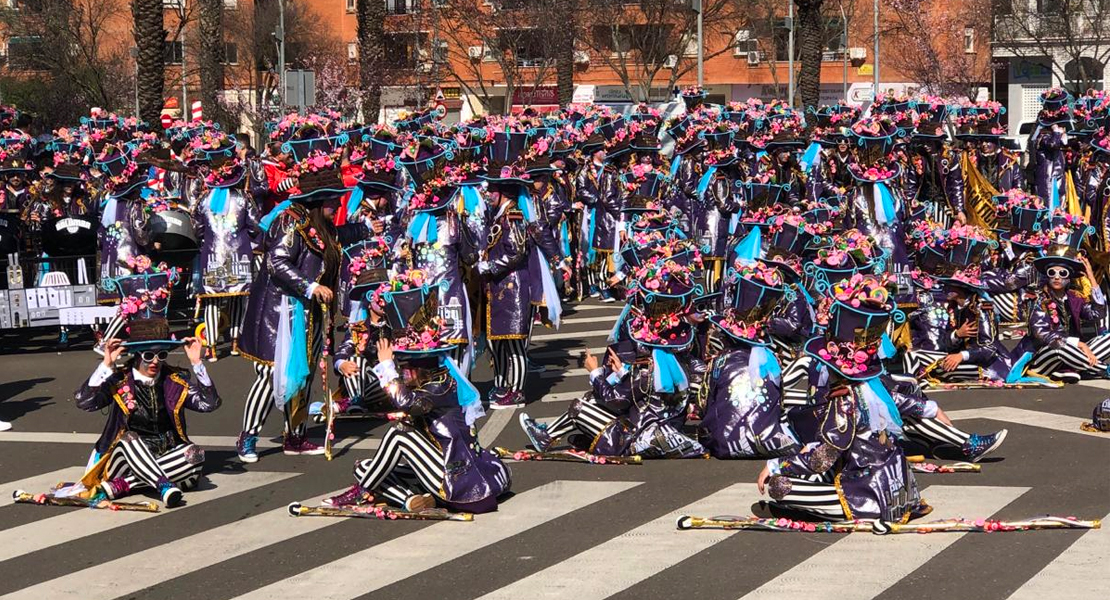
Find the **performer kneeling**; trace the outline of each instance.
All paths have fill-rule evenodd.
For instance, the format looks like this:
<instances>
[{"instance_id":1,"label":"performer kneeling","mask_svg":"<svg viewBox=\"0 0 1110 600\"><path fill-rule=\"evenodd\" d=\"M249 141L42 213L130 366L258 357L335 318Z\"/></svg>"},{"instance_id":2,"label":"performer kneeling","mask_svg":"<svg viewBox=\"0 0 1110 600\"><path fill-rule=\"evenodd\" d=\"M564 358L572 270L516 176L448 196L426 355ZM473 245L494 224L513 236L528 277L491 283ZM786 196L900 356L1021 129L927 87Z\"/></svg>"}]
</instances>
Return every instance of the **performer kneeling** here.
<instances>
[{"instance_id":1,"label":"performer kneeling","mask_svg":"<svg viewBox=\"0 0 1110 600\"><path fill-rule=\"evenodd\" d=\"M177 341L170 339L168 324L164 318L130 321L130 340L124 343L117 339L107 340L102 363L75 395L77 408L91 412L109 407L108 423L96 445L89 469L81 480L82 496L91 496L94 503L102 499L117 499L144 489L155 489L166 507L173 507L182 503L182 490L193 487L201 472L205 453L187 438L184 409L200 412L212 412L220 406L221 400L201 360L203 346L195 337ZM169 350L184 345L197 385L190 385L188 371L164 365ZM125 350L133 353L124 371L117 371L114 364Z\"/></svg>"},{"instance_id":2,"label":"performer kneeling","mask_svg":"<svg viewBox=\"0 0 1110 600\"><path fill-rule=\"evenodd\" d=\"M403 274L375 293L374 308L384 311L394 339L380 339L377 345L378 364L374 368L374 373L396 407L408 413L408 418L393 425L386 433L375 456L356 464L354 485L346 492L324 501L330 506L350 506L373 501L376 493L408 510L420 510L434 507L438 500L453 510L475 513L491 512L497 508L497 497L510 489L511 471L491 452L478 446L473 427L475 420L484 415L478 392L462 374L451 356L456 347L443 341L448 332L438 312L439 291L426 285L412 285Z\"/></svg>"}]
</instances>

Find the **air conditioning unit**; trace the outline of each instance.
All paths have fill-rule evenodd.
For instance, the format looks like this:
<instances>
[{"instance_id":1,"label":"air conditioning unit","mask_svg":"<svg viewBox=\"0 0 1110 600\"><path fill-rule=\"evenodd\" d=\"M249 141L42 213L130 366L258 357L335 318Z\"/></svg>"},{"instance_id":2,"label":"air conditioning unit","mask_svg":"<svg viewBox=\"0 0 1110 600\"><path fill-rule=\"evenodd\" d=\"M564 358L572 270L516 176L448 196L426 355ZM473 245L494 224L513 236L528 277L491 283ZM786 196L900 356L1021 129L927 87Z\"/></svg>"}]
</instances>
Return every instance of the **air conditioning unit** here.
<instances>
[{"instance_id":1,"label":"air conditioning unit","mask_svg":"<svg viewBox=\"0 0 1110 600\"><path fill-rule=\"evenodd\" d=\"M470 59L475 60L479 60L483 57L484 50L483 46L469 46L467 52Z\"/></svg>"},{"instance_id":2,"label":"air conditioning unit","mask_svg":"<svg viewBox=\"0 0 1110 600\"><path fill-rule=\"evenodd\" d=\"M574 64L590 64L590 56L588 52L584 51L574 51Z\"/></svg>"},{"instance_id":3,"label":"air conditioning unit","mask_svg":"<svg viewBox=\"0 0 1110 600\"><path fill-rule=\"evenodd\" d=\"M663 64L664 68L673 69L677 66L678 58L676 55L668 55L665 60Z\"/></svg>"},{"instance_id":4,"label":"air conditioning unit","mask_svg":"<svg viewBox=\"0 0 1110 600\"><path fill-rule=\"evenodd\" d=\"M852 60L865 60L867 56L867 49L863 47L852 47L848 49L849 59Z\"/></svg>"},{"instance_id":5,"label":"air conditioning unit","mask_svg":"<svg viewBox=\"0 0 1110 600\"><path fill-rule=\"evenodd\" d=\"M761 61L760 57L760 53L757 51L748 51L747 54L747 64L750 66L754 66L759 65Z\"/></svg>"}]
</instances>

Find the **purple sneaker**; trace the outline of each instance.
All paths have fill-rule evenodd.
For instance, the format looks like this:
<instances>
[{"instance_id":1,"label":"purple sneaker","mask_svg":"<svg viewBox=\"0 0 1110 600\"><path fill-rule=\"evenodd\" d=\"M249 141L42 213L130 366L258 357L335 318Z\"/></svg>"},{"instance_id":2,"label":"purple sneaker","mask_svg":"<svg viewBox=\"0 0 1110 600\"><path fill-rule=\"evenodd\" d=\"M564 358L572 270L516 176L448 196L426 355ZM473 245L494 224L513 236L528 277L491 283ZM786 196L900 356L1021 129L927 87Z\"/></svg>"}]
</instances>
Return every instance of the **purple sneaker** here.
<instances>
[{"instance_id":1,"label":"purple sneaker","mask_svg":"<svg viewBox=\"0 0 1110 600\"><path fill-rule=\"evenodd\" d=\"M356 483L346 491L338 495L323 500L322 504L333 507L340 507L355 506L372 503L374 499L373 493Z\"/></svg>"},{"instance_id":2,"label":"purple sneaker","mask_svg":"<svg viewBox=\"0 0 1110 600\"><path fill-rule=\"evenodd\" d=\"M285 438L283 445L283 453L288 456L308 456L321 455L325 452L324 448L309 441L304 437L289 434Z\"/></svg>"},{"instance_id":3,"label":"purple sneaker","mask_svg":"<svg viewBox=\"0 0 1110 600\"><path fill-rule=\"evenodd\" d=\"M514 391L503 388L496 388L490 392L490 409L513 409L525 405L525 399L523 394L518 391Z\"/></svg>"},{"instance_id":4,"label":"purple sneaker","mask_svg":"<svg viewBox=\"0 0 1110 600\"><path fill-rule=\"evenodd\" d=\"M101 483L101 488L109 500L113 500L121 498L128 495L130 491L130 486L124 478L115 478Z\"/></svg>"},{"instance_id":5,"label":"purple sneaker","mask_svg":"<svg viewBox=\"0 0 1110 600\"><path fill-rule=\"evenodd\" d=\"M531 418L527 413L522 412L519 417L519 421L522 428L528 437L536 451L543 452L547 451L553 441L545 423L540 423Z\"/></svg>"}]
</instances>

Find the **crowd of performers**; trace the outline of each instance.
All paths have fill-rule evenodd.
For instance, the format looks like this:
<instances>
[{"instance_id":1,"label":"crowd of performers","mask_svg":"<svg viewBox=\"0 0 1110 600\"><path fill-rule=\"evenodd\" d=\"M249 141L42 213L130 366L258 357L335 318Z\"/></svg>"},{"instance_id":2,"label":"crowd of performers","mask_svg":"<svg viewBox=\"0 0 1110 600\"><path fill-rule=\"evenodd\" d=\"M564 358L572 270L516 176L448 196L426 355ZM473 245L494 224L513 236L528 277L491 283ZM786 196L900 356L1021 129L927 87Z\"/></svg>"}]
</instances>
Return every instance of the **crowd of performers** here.
<instances>
[{"instance_id":1,"label":"crowd of performers","mask_svg":"<svg viewBox=\"0 0 1110 600\"><path fill-rule=\"evenodd\" d=\"M623 116L603 107L572 105L554 113L482 118L447 127L433 108L387 125L350 125L334 114L289 115L273 125L261 156L211 123L195 121L157 132L131 120L101 115L38 145L15 127L4 132L1 207L23 217L22 245L64 216L91 216L97 224L104 300L121 304L117 319L101 332L102 364L77 394L78 407L112 410L83 481L58 493L113 500L150 487L172 506L196 479L204 456L187 438L184 410L211 411L221 403L202 361L216 359L222 333L234 354L253 362L256 378L244 402L238 458L256 462L258 435L276 406L284 422L284 455L321 454L306 426L328 401L342 414L391 413L392 422L374 455L355 464L351 489L325 502L340 508L382 501L414 512L437 506L464 512L490 512L511 485L510 467L476 440L475 423L487 409L522 407L531 364L527 353L535 326L559 327L563 303L591 297L624 304L603 356L583 356L591 388L555 421L538 422L522 411L519 422L538 453L569 444L593 457L764 459L758 484L777 504L821 519L874 518L899 522L930 512L906 461L907 450L977 461L1001 446L1008 432L971 433L954 426L928 388L1053 386L1106 376L1110 357L1106 303L1110 138L1110 96L1097 92L1076 100L1060 90L1047 91L1027 159L1002 143L1006 128L999 104L886 97L867 107L829 105L805 115L778 101L706 105L701 89L687 89L676 117L643 105ZM180 272L162 262L174 216L192 221L197 249L186 291L196 297L199 335L173 339L164 312ZM469 378L477 360L491 360L495 379L485 399ZM317 368L341 382L312 403ZM166 367L167 351L184 345L192 369ZM1110 429L1110 405L1096 409L1095 426Z\"/></svg>"}]
</instances>

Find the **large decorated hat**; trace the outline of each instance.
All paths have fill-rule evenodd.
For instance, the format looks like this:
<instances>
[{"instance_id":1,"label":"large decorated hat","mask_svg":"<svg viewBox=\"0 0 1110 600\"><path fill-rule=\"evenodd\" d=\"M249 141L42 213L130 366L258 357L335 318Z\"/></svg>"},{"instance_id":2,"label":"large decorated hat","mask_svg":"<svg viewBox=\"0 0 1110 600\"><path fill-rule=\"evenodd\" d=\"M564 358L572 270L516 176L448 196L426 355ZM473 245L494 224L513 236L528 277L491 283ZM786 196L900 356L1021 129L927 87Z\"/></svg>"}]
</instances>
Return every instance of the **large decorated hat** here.
<instances>
[{"instance_id":1,"label":"large decorated hat","mask_svg":"<svg viewBox=\"0 0 1110 600\"><path fill-rule=\"evenodd\" d=\"M1028 232L1040 231L1049 212L1043 199L1036 195L1024 191L1019 188L1014 188L994 198L996 215L1000 223L1009 223L1011 229L1015 231Z\"/></svg>"},{"instance_id":2,"label":"large decorated hat","mask_svg":"<svg viewBox=\"0 0 1110 600\"><path fill-rule=\"evenodd\" d=\"M730 305L723 314L710 316L709 321L735 340L757 345L767 345L764 335L765 324L786 292L785 282L777 267L762 261L745 261L730 268L726 280L726 296L731 298Z\"/></svg>"},{"instance_id":3,"label":"large decorated hat","mask_svg":"<svg viewBox=\"0 0 1110 600\"><path fill-rule=\"evenodd\" d=\"M440 286L428 283L426 272L418 270L410 270L396 275L372 293L371 302L374 308L384 313L386 322L391 331L391 338L395 352L407 355L428 355L450 351L456 346L446 341L447 325L439 310Z\"/></svg>"},{"instance_id":4,"label":"large decorated hat","mask_svg":"<svg viewBox=\"0 0 1110 600\"><path fill-rule=\"evenodd\" d=\"M443 210L451 205L459 191L456 181L445 174L426 181L418 186L415 192L409 200L408 207L417 213L432 213ZM418 224L415 219L411 226L417 226ZM435 226L434 222L429 222L429 226Z\"/></svg>"},{"instance_id":5,"label":"large decorated hat","mask_svg":"<svg viewBox=\"0 0 1110 600\"><path fill-rule=\"evenodd\" d=\"M890 180L898 175L900 168L892 154L897 143L908 135L908 131L897 124L891 115L881 114L862 119L851 126L847 132L852 150L852 157L848 165L849 172L856 180L867 183L882 182Z\"/></svg>"},{"instance_id":6,"label":"large decorated hat","mask_svg":"<svg viewBox=\"0 0 1110 600\"><path fill-rule=\"evenodd\" d=\"M19 174L30 174L36 169L31 157L30 145L15 143L17 144L10 144L0 147L0 175Z\"/></svg>"},{"instance_id":7,"label":"large decorated hat","mask_svg":"<svg viewBox=\"0 0 1110 600\"><path fill-rule=\"evenodd\" d=\"M239 184L245 176L246 170L241 159L236 154L226 155L221 154L213 157L206 161L200 168L200 172L203 176L204 184L210 188L230 188Z\"/></svg>"},{"instance_id":8,"label":"large decorated hat","mask_svg":"<svg viewBox=\"0 0 1110 600\"><path fill-rule=\"evenodd\" d=\"M133 190L147 181L148 172L141 163L136 160L127 146L122 144L107 144L95 159L96 168L101 171L103 175L102 179L107 190L114 195L122 196Z\"/></svg>"},{"instance_id":9,"label":"large decorated hat","mask_svg":"<svg viewBox=\"0 0 1110 600\"><path fill-rule=\"evenodd\" d=\"M961 266L968 266L984 259L988 252L998 247L998 243L992 239L991 233L986 229L972 225L956 225L941 234L940 246L946 254L947 262Z\"/></svg>"},{"instance_id":10,"label":"large decorated hat","mask_svg":"<svg viewBox=\"0 0 1110 600\"><path fill-rule=\"evenodd\" d=\"M320 151L306 157L295 165L291 172L297 179L297 185L294 191L289 195L289 200L302 203L314 202L336 197L346 193L348 189L341 176L339 160L335 154Z\"/></svg>"},{"instance_id":11,"label":"large decorated hat","mask_svg":"<svg viewBox=\"0 0 1110 600\"><path fill-rule=\"evenodd\" d=\"M986 285L983 281L981 267L978 263L966 267L956 269L949 275L941 278L942 282L951 288L958 288L975 294L986 290Z\"/></svg>"},{"instance_id":12,"label":"large decorated hat","mask_svg":"<svg viewBox=\"0 0 1110 600\"><path fill-rule=\"evenodd\" d=\"M979 139L993 141L1006 134L1007 130L1002 118L1007 109L997 102L984 102L960 107L957 110L956 125L958 138L969 140Z\"/></svg>"},{"instance_id":13,"label":"large decorated hat","mask_svg":"<svg viewBox=\"0 0 1110 600\"><path fill-rule=\"evenodd\" d=\"M1037 118L1039 124L1045 126L1060 125L1070 129L1072 123L1072 99L1071 94L1061 88L1053 88L1041 94L1042 107Z\"/></svg>"},{"instance_id":14,"label":"large decorated hat","mask_svg":"<svg viewBox=\"0 0 1110 600\"><path fill-rule=\"evenodd\" d=\"M1050 267L1061 266L1069 269L1071 279L1085 272L1083 264L1080 260L1078 250L1066 244L1053 244L1044 249L1042 255L1033 259L1034 267L1043 275Z\"/></svg>"},{"instance_id":15,"label":"large decorated hat","mask_svg":"<svg viewBox=\"0 0 1110 600\"><path fill-rule=\"evenodd\" d=\"M128 335L128 340L123 343L123 348L132 353L137 354L147 351L170 350L177 348L184 344L183 340L174 339L170 332L168 320L161 316L145 318L133 318L127 323Z\"/></svg>"},{"instance_id":16,"label":"large decorated hat","mask_svg":"<svg viewBox=\"0 0 1110 600\"><path fill-rule=\"evenodd\" d=\"M405 169L415 184L418 185L439 175L448 161L453 158L453 153L435 139L430 137L419 138L413 137L404 145L395 162Z\"/></svg>"},{"instance_id":17,"label":"large decorated hat","mask_svg":"<svg viewBox=\"0 0 1110 600\"><path fill-rule=\"evenodd\" d=\"M831 228L831 223L807 219L804 213L789 211L770 218L767 223L771 240L770 245L791 254L800 255L809 248L815 239L829 232Z\"/></svg>"},{"instance_id":18,"label":"large decorated hat","mask_svg":"<svg viewBox=\"0 0 1110 600\"><path fill-rule=\"evenodd\" d=\"M1073 109L1073 118L1079 133L1090 135L1106 127L1110 122L1110 93L1104 90L1089 90L1084 95L1076 98Z\"/></svg>"},{"instance_id":19,"label":"large decorated hat","mask_svg":"<svg viewBox=\"0 0 1110 600\"><path fill-rule=\"evenodd\" d=\"M486 146L488 162L487 173L481 178L494 183L507 183L526 184L530 183L525 157L531 147L530 142L534 132L518 124L510 123L505 124L489 127L494 128L490 141Z\"/></svg>"},{"instance_id":20,"label":"large decorated hat","mask_svg":"<svg viewBox=\"0 0 1110 600\"><path fill-rule=\"evenodd\" d=\"M680 91L680 96L688 111L693 111L703 104L709 93L700 86L693 85L685 88Z\"/></svg>"},{"instance_id":21,"label":"large decorated hat","mask_svg":"<svg viewBox=\"0 0 1110 600\"><path fill-rule=\"evenodd\" d=\"M894 302L887 288L888 282L883 278L855 273L851 278L832 285L827 291L831 302L827 309L827 324L824 335L812 338L805 345L805 352L845 378L851 380L867 380L884 372L880 356L891 349L882 347L890 343L886 333L887 327L892 319L896 321L904 320L905 316L894 307Z\"/></svg>"},{"instance_id":22,"label":"large decorated hat","mask_svg":"<svg viewBox=\"0 0 1110 600\"><path fill-rule=\"evenodd\" d=\"M352 282L350 297L355 300L365 300L367 295L373 293L382 284L389 281L388 266L390 251L390 239L384 236L376 236L369 239L361 241L354 245L344 248L344 253L348 259L348 273Z\"/></svg>"},{"instance_id":23,"label":"large decorated hat","mask_svg":"<svg viewBox=\"0 0 1110 600\"><path fill-rule=\"evenodd\" d=\"M1095 233L1094 227L1090 226L1084 217L1070 214L1058 208L1049 218L1046 224L1045 232L1054 244L1066 245L1077 251L1081 249L1086 239Z\"/></svg>"}]
</instances>

